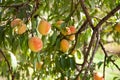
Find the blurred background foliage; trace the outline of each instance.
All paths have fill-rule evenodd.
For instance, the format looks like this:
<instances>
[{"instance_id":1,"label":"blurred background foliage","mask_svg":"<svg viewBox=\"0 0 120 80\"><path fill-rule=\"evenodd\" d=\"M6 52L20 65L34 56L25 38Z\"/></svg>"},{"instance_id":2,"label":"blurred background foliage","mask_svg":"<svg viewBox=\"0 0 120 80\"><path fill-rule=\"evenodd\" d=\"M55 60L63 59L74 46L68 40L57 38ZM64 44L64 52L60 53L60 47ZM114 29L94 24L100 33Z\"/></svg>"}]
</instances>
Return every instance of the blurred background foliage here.
<instances>
[{"instance_id":1,"label":"blurred background foliage","mask_svg":"<svg viewBox=\"0 0 120 80\"><path fill-rule=\"evenodd\" d=\"M55 25L57 21L62 20L66 22L60 27L63 28L67 26L73 25L76 27L77 31L81 28L81 26L86 19L86 17L79 3L79 0L0 0L0 48L3 52L6 57L6 58L5 60L3 56L0 52L0 75L5 77L9 80L11 79L11 75L14 75L14 79L17 80L36 80L34 79L41 80L65 80L66 77L71 80L74 79L79 71L77 70L78 66L80 69L80 66L83 61L83 55L84 45L89 45L93 30L90 28L89 24L86 25L86 29L80 34L78 34L78 38L77 39L78 41L76 46L74 46L75 42L76 41L70 41L72 47L69 50L69 51L65 53L61 52L59 48L60 44L59 44L61 39L66 38L66 36L61 35L60 31ZM101 19L117 6L120 5L120 0L84 0L85 4L86 5L94 26L98 24ZM117 11L114 15L104 22L104 23L101 27L101 31L100 35L101 41L105 44L109 43L114 42L118 44L120 43L120 37L119 32L115 31L115 25L120 22L120 11ZM32 36L39 36L42 40L44 45L41 51L37 53L32 52L29 48L28 45L28 39ZM92 64L93 67L89 68L91 72L87 78L87 80L93 79L92 74L94 70L99 71L99 69L95 66L99 67L103 66L103 61L104 55L100 48L96 54L95 59ZM23 34L22 35L16 34L11 26L11 21L16 18L20 18L27 26L27 31ZM52 27L50 32L47 36L42 36L39 32L38 34L37 26L41 19L45 19L46 20L50 23ZM41 70L36 70L36 63L42 61L43 61L43 65ZM113 56L109 58L115 58L114 60L117 61L117 63L120 67L120 62L119 64L117 55L119 54L118 52L116 56L113 51L112 54L108 54ZM112 79L107 79L107 76L105 80L116 80L120 79L119 75L117 74L110 78ZM72 48L73 47L75 47L76 52L75 54L71 54ZM112 68L108 65L115 66L110 64L108 59L107 63L107 67ZM10 64L10 68L6 62L6 60L7 59ZM81 72L80 77L82 77L82 73ZM108 70L107 73L109 73ZM110 51L109 49L108 52Z\"/></svg>"}]
</instances>

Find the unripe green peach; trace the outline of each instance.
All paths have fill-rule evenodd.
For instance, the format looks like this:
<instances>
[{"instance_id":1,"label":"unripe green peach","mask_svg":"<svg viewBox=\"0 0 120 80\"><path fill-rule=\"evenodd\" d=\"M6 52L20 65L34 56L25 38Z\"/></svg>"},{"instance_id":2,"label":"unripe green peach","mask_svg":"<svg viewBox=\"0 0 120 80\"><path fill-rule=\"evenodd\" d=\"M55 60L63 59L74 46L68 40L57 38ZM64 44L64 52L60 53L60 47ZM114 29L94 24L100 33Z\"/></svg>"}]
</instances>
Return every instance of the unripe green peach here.
<instances>
[{"instance_id":1,"label":"unripe green peach","mask_svg":"<svg viewBox=\"0 0 120 80\"><path fill-rule=\"evenodd\" d=\"M46 35L50 32L51 26L47 21L43 20L41 20L38 26L38 30L40 34L45 35Z\"/></svg>"},{"instance_id":2,"label":"unripe green peach","mask_svg":"<svg viewBox=\"0 0 120 80\"><path fill-rule=\"evenodd\" d=\"M62 39L60 43L60 50L63 52L67 52L68 51L70 46L68 40L64 39Z\"/></svg>"},{"instance_id":3,"label":"unripe green peach","mask_svg":"<svg viewBox=\"0 0 120 80\"><path fill-rule=\"evenodd\" d=\"M35 52L39 52L42 48L43 47L43 43L41 39L37 37L33 37L29 39L28 44L28 45L31 50L31 51Z\"/></svg>"}]
</instances>

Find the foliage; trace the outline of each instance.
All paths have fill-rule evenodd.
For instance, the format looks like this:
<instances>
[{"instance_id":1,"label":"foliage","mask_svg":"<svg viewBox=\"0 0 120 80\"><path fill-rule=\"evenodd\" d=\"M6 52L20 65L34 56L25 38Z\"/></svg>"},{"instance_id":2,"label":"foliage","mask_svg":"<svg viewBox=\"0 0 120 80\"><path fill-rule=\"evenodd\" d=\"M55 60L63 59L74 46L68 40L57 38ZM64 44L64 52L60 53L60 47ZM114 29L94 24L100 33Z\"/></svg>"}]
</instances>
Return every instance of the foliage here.
<instances>
[{"instance_id":1,"label":"foliage","mask_svg":"<svg viewBox=\"0 0 120 80\"><path fill-rule=\"evenodd\" d=\"M15 80L13 79L20 80L29 80L27 79L35 80L33 79L51 80L55 79L56 80L66 80L66 78L70 80L74 79L78 79L78 77L79 77L84 80L92 80L93 78L94 71L95 71L102 66L103 66L103 72L104 78L106 78L105 74L106 68L112 63L120 72L120 67L115 63L116 59L114 59L115 55L109 55L105 49L103 45L109 42L109 37L112 37L112 42L120 43L119 36L120 32L115 31L115 25L119 23L120 21L120 10L119 12L120 6L120 0L0 0L0 75L3 76L7 77L8 80L10 79ZM38 36L43 42L43 47L41 51L37 52L33 52L29 49L28 42L29 38L33 37L31 36ZM11 21L15 19L16 18L20 18L27 26L27 30L24 34L19 34L15 33L14 29L11 25ZM47 21L51 24L51 31L46 35L39 34L38 27L39 22L43 19ZM62 31L66 29L69 26L75 26L76 30L77 30L75 34L75 41L71 41L67 38L71 35L64 35L63 36ZM68 51L63 53L60 49L60 41L63 39L67 39L71 45ZM98 63L94 62L93 58L95 58L95 55L99 48L101 48L103 54L104 60L100 60ZM38 70L36 68L36 63L42 61L43 61L42 69ZM59 29L55 22L59 21L60 20L65 21L60 25ZM120 79L120 77L119 76L115 76L113 80Z\"/></svg>"}]
</instances>

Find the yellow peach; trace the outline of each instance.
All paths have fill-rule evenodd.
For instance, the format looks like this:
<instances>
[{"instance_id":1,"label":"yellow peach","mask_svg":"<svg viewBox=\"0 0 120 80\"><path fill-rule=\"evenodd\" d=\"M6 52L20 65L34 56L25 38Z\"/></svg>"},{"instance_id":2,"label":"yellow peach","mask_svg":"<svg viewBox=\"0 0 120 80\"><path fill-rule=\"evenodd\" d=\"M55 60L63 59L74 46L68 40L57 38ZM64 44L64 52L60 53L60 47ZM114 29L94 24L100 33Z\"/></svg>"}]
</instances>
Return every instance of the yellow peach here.
<instances>
[{"instance_id":1,"label":"yellow peach","mask_svg":"<svg viewBox=\"0 0 120 80\"><path fill-rule=\"evenodd\" d=\"M43 43L41 39L37 37L33 37L29 39L28 44L29 48L32 50L30 51L37 52L41 50L43 46Z\"/></svg>"},{"instance_id":2,"label":"yellow peach","mask_svg":"<svg viewBox=\"0 0 120 80\"><path fill-rule=\"evenodd\" d=\"M46 35L50 32L51 26L47 21L43 20L41 20L38 26L38 30L40 34L45 35Z\"/></svg>"},{"instance_id":3,"label":"yellow peach","mask_svg":"<svg viewBox=\"0 0 120 80\"><path fill-rule=\"evenodd\" d=\"M17 34L21 34L25 33L27 29L26 24L22 24L22 25L17 27L17 31L16 32Z\"/></svg>"},{"instance_id":4,"label":"yellow peach","mask_svg":"<svg viewBox=\"0 0 120 80\"><path fill-rule=\"evenodd\" d=\"M63 52L65 52L69 50L69 45L70 47L68 40L64 39L62 39L60 43L60 50Z\"/></svg>"},{"instance_id":5,"label":"yellow peach","mask_svg":"<svg viewBox=\"0 0 120 80\"><path fill-rule=\"evenodd\" d=\"M74 34L69 36L69 40L74 41L75 39L75 35Z\"/></svg>"}]
</instances>

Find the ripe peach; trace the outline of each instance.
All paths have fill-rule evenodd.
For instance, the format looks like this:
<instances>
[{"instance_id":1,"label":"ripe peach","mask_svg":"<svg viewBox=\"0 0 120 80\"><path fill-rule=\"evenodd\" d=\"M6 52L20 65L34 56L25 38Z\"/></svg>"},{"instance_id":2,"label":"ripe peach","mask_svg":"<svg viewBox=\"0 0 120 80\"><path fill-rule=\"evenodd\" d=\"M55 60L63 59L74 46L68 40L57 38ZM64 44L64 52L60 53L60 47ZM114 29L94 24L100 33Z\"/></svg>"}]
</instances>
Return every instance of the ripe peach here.
<instances>
[{"instance_id":1,"label":"ripe peach","mask_svg":"<svg viewBox=\"0 0 120 80\"><path fill-rule=\"evenodd\" d=\"M32 50L30 51L37 52L41 50L43 46L43 43L41 39L37 37L33 37L29 39L28 44L29 48Z\"/></svg>"},{"instance_id":2,"label":"ripe peach","mask_svg":"<svg viewBox=\"0 0 120 80\"><path fill-rule=\"evenodd\" d=\"M16 27L16 32L17 34L21 34L25 33L27 29L26 24L21 24L20 26Z\"/></svg>"},{"instance_id":3,"label":"ripe peach","mask_svg":"<svg viewBox=\"0 0 120 80\"><path fill-rule=\"evenodd\" d=\"M97 72L95 72L93 76L94 80L104 80L103 75L101 73Z\"/></svg>"},{"instance_id":4,"label":"ripe peach","mask_svg":"<svg viewBox=\"0 0 120 80\"><path fill-rule=\"evenodd\" d=\"M76 28L73 26L68 27L70 28L71 34L77 33L76 32Z\"/></svg>"},{"instance_id":5,"label":"ripe peach","mask_svg":"<svg viewBox=\"0 0 120 80\"><path fill-rule=\"evenodd\" d=\"M43 65L43 61L39 61L41 62L37 62L36 65L36 70L41 70L41 69Z\"/></svg>"},{"instance_id":6,"label":"ripe peach","mask_svg":"<svg viewBox=\"0 0 120 80\"><path fill-rule=\"evenodd\" d=\"M47 21L43 20L41 20L38 26L38 29L39 33L43 34L41 35L46 35L50 32L51 26Z\"/></svg>"},{"instance_id":7,"label":"ripe peach","mask_svg":"<svg viewBox=\"0 0 120 80\"><path fill-rule=\"evenodd\" d=\"M11 27L13 27L21 25L22 21L21 19L17 18L15 19L11 22Z\"/></svg>"},{"instance_id":8,"label":"ripe peach","mask_svg":"<svg viewBox=\"0 0 120 80\"><path fill-rule=\"evenodd\" d=\"M62 39L60 43L60 50L63 52L65 52L69 50L69 45L70 47L68 40L64 39Z\"/></svg>"},{"instance_id":9,"label":"ripe peach","mask_svg":"<svg viewBox=\"0 0 120 80\"><path fill-rule=\"evenodd\" d=\"M69 40L74 41L75 39L75 35L74 34L69 36Z\"/></svg>"},{"instance_id":10,"label":"ripe peach","mask_svg":"<svg viewBox=\"0 0 120 80\"><path fill-rule=\"evenodd\" d=\"M115 27L115 31L120 32L120 23L118 23Z\"/></svg>"}]
</instances>

